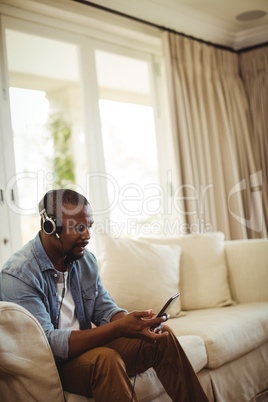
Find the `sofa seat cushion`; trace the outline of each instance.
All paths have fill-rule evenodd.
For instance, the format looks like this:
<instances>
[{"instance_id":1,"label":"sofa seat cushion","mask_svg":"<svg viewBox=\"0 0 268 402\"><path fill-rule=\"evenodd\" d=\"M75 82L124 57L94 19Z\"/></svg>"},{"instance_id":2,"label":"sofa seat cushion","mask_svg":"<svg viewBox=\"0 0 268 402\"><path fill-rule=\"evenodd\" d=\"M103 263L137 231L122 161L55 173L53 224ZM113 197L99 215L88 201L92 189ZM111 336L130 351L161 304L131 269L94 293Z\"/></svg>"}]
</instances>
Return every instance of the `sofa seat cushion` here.
<instances>
[{"instance_id":1,"label":"sofa seat cushion","mask_svg":"<svg viewBox=\"0 0 268 402\"><path fill-rule=\"evenodd\" d=\"M168 324L173 330L176 336L180 336L189 334L201 336L204 341L208 359L207 368L215 368L235 359L250 351L255 349L264 343L268 341L268 302L259 302L257 303L248 303L235 305L222 308L207 309L188 311L186 316L169 320Z\"/></svg>"},{"instance_id":2,"label":"sofa seat cushion","mask_svg":"<svg viewBox=\"0 0 268 402\"><path fill-rule=\"evenodd\" d=\"M197 373L203 369L207 364L207 354L205 345L204 341L200 336L192 335L186 335L184 336L178 336L178 339L183 349L191 363L192 366L195 372Z\"/></svg>"}]
</instances>

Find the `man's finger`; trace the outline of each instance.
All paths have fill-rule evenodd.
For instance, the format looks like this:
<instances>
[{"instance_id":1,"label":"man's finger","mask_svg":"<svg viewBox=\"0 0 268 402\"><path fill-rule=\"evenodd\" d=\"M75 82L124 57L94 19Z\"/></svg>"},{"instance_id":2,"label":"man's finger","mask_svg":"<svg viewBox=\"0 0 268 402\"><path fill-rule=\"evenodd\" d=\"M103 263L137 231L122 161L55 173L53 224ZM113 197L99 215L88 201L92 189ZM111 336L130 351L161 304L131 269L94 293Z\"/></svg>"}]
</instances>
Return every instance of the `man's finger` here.
<instances>
[{"instance_id":1,"label":"man's finger","mask_svg":"<svg viewBox=\"0 0 268 402\"><path fill-rule=\"evenodd\" d=\"M152 314L152 309L148 309L150 310L142 311L134 311L133 314L137 317L150 317Z\"/></svg>"}]
</instances>

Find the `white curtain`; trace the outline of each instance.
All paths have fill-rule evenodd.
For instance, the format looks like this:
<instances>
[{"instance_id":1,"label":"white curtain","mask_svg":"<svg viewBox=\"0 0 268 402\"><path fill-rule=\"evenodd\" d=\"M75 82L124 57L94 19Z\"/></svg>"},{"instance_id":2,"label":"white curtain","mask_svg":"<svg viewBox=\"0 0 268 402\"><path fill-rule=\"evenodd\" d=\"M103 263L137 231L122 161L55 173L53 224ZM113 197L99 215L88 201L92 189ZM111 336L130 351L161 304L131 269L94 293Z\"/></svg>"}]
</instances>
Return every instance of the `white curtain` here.
<instances>
[{"instance_id":1,"label":"white curtain","mask_svg":"<svg viewBox=\"0 0 268 402\"><path fill-rule=\"evenodd\" d=\"M251 135L252 127L251 114L244 85L240 75L239 64L239 55L233 52L216 48L206 44L168 32L163 32L163 40L173 135L177 158L177 168L180 174L183 196L180 200L184 205L184 214L190 233L192 228L199 224L200 232L220 230L224 232L227 239L235 239L251 237L261 237L267 235L266 229L263 221L263 210L259 192L255 194L253 199L250 185L252 181L258 182L258 171L254 159Z\"/></svg>"},{"instance_id":2,"label":"white curtain","mask_svg":"<svg viewBox=\"0 0 268 402\"><path fill-rule=\"evenodd\" d=\"M259 182L255 184L259 186L259 188L254 189L262 192L263 222L268 222L268 45L251 51L241 53L240 58L241 74L246 90L250 107L252 119L252 131L251 133L256 166L259 173Z\"/></svg>"}]
</instances>

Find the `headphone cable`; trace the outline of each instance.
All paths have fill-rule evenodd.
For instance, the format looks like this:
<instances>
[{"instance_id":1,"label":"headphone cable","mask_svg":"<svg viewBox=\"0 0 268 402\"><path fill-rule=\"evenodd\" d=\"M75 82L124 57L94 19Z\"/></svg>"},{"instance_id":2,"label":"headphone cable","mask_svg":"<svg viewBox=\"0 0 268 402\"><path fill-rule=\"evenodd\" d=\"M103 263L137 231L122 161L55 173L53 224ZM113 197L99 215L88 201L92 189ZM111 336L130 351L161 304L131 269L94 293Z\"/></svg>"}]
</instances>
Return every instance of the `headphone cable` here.
<instances>
[{"instance_id":1,"label":"headphone cable","mask_svg":"<svg viewBox=\"0 0 268 402\"><path fill-rule=\"evenodd\" d=\"M135 375L132 388L132 393L131 402L133 402L134 394L135 385L137 376L138 356L143 343L143 339L140 344L139 348L137 352L135 363Z\"/></svg>"},{"instance_id":2,"label":"headphone cable","mask_svg":"<svg viewBox=\"0 0 268 402\"><path fill-rule=\"evenodd\" d=\"M63 283L64 283L62 291L61 299L59 308L58 321L58 325L59 323L60 315L63 301L66 291L65 274L66 270L64 270L63 273ZM65 254L66 255L61 238L60 238L59 234L56 233L56 236L60 241L62 248L62 257L64 258Z\"/></svg>"},{"instance_id":3,"label":"headphone cable","mask_svg":"<svg viewBox=\"0 0 268 402\"><path fill-rule=\"evenodd\" d=\"M64 283L62 291L61 299L59 308L58 321L58 325L59 323L60 315L63 301L66 291L65 276L65 270L63 273L63 283Z\"/></svg>"}]
</instances>

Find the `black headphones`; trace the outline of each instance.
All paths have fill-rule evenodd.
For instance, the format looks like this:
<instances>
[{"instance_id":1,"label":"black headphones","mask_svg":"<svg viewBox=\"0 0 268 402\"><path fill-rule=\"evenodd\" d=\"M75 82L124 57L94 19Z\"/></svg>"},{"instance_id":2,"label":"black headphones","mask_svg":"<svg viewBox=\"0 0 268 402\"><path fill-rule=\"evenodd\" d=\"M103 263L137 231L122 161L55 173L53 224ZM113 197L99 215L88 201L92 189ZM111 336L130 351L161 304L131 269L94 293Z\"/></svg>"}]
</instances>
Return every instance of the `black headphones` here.
<instances>
[{"instance_id":1,"label":"black headphones","mask_svg":"<svg viewBox=\"0 0 268 402\"><path fill-rule=\"evenodd\" d=\"M62 223L58 217L54 215L47 214L47 198L54 197L56 197L56 191L58 190L52 190L48 192L47 192L40 202L39 203L39 215L40 213L42 223L41 223L43 231L47 234L50 235L56 235L59 239L59 235L62 229Z\"/></svg>"}]
</instances>

